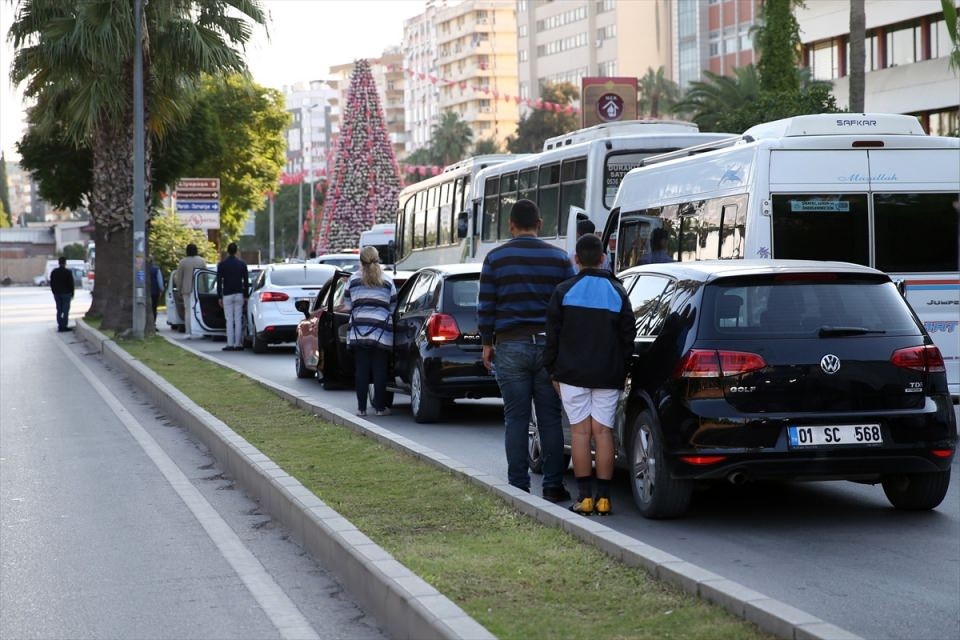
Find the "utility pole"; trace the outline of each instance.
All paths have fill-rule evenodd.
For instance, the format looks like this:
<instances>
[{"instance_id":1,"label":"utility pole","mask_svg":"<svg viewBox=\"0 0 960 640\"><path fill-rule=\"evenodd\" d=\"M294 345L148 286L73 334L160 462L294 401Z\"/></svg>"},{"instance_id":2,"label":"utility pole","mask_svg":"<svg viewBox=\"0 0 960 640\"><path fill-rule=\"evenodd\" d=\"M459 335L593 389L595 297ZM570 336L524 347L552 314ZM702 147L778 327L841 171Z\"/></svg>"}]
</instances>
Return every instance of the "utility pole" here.
<instances>
[{"instance_id":1,"label":"utility pole","mask_svg":"<svg viewBox=\"0 0 960 640\"><path fill-rule=\"evenodd\" d=\"M274 215L275 194L271 193L269 197L269 262L273 264L275 256L275 238Z\"/></svg>"},{"instance_id":2,"label":"utility pole","mask_svg":"<svg viewBox=\"0 0 960 640\"><path fill-rule=\"evenodd\" d=\"M143 75L143 41L142 22L143 0L134 0L135 44L133 63L133 233L133 302L132 331L134 338L143 339L146 321L145 288L146 284L145 217L145 161Z\"/></svg>"}]
</instances>

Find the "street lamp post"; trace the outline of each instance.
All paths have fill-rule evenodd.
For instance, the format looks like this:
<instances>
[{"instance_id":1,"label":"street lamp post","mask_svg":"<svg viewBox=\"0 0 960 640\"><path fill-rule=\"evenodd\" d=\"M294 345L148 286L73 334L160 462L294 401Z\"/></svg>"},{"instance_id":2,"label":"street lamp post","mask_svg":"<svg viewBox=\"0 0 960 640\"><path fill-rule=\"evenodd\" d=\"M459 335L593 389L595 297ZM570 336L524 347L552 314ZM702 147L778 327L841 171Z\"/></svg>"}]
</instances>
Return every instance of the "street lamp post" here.
<instances>
[{"instance_id":1,"label":"street lamp post","mask_svg":"<svg viewBox=\"0 0 960 640\"><path fill-rule=\"evenodd\" d=\"M135 338L142 339L144 335L146 320L145 289L146 284L145 217L145 160L142 37L142 20L143 0L134 0L135 44L133 66L133 191L132 199L133 215L133 286L132 333Z\"/></svg>"},{"instance_id":2,"label":"street lamp post","mask_svg":"<svg viewBox=\"0 0 960 640\"><path fill-rule=\"evenodd\" d=\"M300 135L301 139L301 172L305 172L310 179L309 184L310 188L309 201L311 208L314 200L313 195L312 160L311 128L307 124L311 112L316 108L323 105L320 103L316 103L301 109ZM296 255L297 259L303 259L303 246L304 236L303 232L304 218L303 188L304 176L300 180L299 192L298 215L297 248ZM307 142L304 144L304 128L307 132ZM303 156L306 152L306 170Z\"/></svg>"}]
</instances>

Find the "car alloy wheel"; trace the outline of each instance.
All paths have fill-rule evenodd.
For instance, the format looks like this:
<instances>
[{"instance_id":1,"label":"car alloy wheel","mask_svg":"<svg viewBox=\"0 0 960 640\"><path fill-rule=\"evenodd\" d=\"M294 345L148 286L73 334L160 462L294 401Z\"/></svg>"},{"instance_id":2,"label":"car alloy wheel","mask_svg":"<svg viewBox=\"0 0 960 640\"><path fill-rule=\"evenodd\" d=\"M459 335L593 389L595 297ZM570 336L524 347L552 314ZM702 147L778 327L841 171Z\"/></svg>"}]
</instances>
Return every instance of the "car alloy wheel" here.
<instances>
[{"instance_id":1,"label":"car alloy wheel","mask_svg":"<svg viewBox=\"0 0 960 640\"><path fill-rule=\"evenodd\" d=\"M531 472L539 474L543 472L543 461L542 450L539 431L536 420L532 413L528 431L528 465Z\"/></svg>"},{"instance_id":2,"label":"car alloy wheel","mask_svg":"<svg viewBox=\"0 0 960 640\"><path fill-rule=\"evenodd\" d=\"M427 423L436 421L439 417L441 409L441 403L439 399L431 394L425 387L422 362L418 362L414 368L411 379L411 388L410 392L411 400L411 408L415 421L419 423Z\"/></svg>"},{"instance_id":3,"label":"car alloy wheel","mask_svg":"<svg viewBox=\"0 0 960 640\"><path fill-rule=\"evenodd\" d=\"M314 375L312 371L307 368L303 360L299 343L295 343L295 369L297 378L302 379L309 378Z\"/></svg>"},{"instance_id":4,"label":"car alloy wheel","mask_svg":"<svg viewBox=\"0 0 960 640\"><path fill-rule=\"evenodd\" d=\"M662 445L662 434L651 413L643 410L637 417L634 422L630 447L630 481L635 503L643 516L652 519L662 519L680 517L687 511L692 494L693 485L691 481L672 478L664 456Z\"/></svg>"}]
</instances>

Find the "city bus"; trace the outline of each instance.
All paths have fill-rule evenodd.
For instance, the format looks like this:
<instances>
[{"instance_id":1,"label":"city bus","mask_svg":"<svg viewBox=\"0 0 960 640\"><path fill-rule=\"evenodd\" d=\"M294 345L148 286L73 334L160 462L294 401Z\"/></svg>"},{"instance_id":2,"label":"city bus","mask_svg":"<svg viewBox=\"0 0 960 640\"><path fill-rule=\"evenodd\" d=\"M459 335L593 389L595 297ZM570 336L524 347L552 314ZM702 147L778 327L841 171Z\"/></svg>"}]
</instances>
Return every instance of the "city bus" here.
<instances>
[{"instance_id":1,"label":"city bus","mask_svg":"<svg viewBox=\"0 0 960 640\"><path fill-rule=\"evenodd\" d=\"M473 181L478 172L487 167L518 157L506 154L492 154L469 158L447 167L438 175L406 187L399 194L397 215L393 237L395 244L396 268L413 271L426 266L463 262L466 254L467 222L466 211L470 206Z\"/></svg>"},{"instance_id":2,"label":"city bus","mask_svg":"<svg viewBox=\"0 0 960 640\"><path fill-rule=\"evenodd\" d=\"M748 258L783 258L845 261L875 267L894 278L944 356L951 394L960 396L960 240L960 139L926 135L914 116L890 114L821 114L801 116L758 125L737 137L647 159L623 179L603 235L616 272L648 261L650 233L657 228L665 229L671 258L676 261Z\"/></svg>"},{"instance_id":3,"label":"city bus","mask_svg":"<svg viewBox=\"0 0 960 640\"><path fill-rule=\"evenodd\" d=\"M699 132L697 125L681 121L639 120L626 122L603 124L548 139L541 153L518 157L482 170L476 176L473 187L473 205L470 211L463 259L480 262L491 249L510 238L509 215L512 206L519 198L537 202L543 222L539 237L550 243L573 252L577 214L584 215L599 229L603 228L623 177L647 157L696 145L729 138L730 134Z\"/></svg>"}]
</instances>

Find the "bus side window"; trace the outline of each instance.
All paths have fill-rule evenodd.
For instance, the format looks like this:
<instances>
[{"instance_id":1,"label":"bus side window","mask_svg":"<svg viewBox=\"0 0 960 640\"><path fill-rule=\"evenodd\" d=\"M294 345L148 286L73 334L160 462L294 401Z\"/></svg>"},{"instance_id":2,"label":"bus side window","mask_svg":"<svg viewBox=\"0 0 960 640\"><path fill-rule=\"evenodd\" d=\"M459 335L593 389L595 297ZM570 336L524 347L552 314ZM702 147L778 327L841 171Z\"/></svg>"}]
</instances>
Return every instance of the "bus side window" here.
<instances>
[{"instance_id":1,"label":"bus side window","mask_svg":"<svg viewBox=\"0 0 960 640\"><path fill-rule=\"evenodd\" d=\"M438 245L448 245L454 243L452 231L454 227L453 219L455 215L453 211L452 201L453 183L447 182L441 185L439 230Z\"/></svg>"},{"instance_id":2,"label":"bus side window","mask_svg":"<svg viewBox=\"0 0 960 640\"><path fill-rule=\"evenodd\" d=\"M721 221L721 236L720 259L737 259L742 257L743 229L742 209L736 204L726 204L722 206Z\"/></svg>"},{"instance_id":3,"label":"bus side window","mask_svg":"<svg viewBox=\"0 0 960 640\"><path fill-rule=\"evenodd\" d=\"M521 199L526 199L537 203L537 168L531 168L520 172L519 175L518 197Z\"/></svg>"},{"instance_id":4,"label":"bus side window","mask_svg":"<svg viewBox=\"0 0 960 640\"><path fill-rule=\"evenodd\" d=\"M700 243L699 259L716 259L720 258L721 238L722 212L720 203L718 199L712 199L705 202L700 233Z\"/></svg>"},{"instance_id":5,"label":"bus side window","mask_svg":"<svg viewBox=\"0 0 960 640\"><path fill-rule=\"evenodd\" d=\"M435 247L438 243L438 198L440 187L434 186L428 190L427 205L425 212L425 247Z\"/></svg>"},{"instance_id":6,"label":"bus side window","mask_svg":"<svg viewBox=\"0 0 960 640\"><path fill-rule=\"evenodd\" d=\"M424 230L426 218L426 193L422 191L416 194L414 207L413 220L413 238L412 247L416 249L424 247Z\"/></svg>"},{"instance_id":7,"label":"bus side window","mask_svg":"<svg viewBox=\"0 0 960 640\"><path fill-rule=\"evenodd\" d=\"M571 206L585 208L586 188L586 175L587 163L584 157L564 161L562 165L561 177L562 181L561 188L561 200L558 236L566 236L566 225Z\"/></svg>"},{"instance_id":8,"label":"bus side window","mask_svg":"<svg viewBox=\"0 0 960 640\"><path fill-rule=\"evenodd\" d=\"M495 241L497 237L498 203L499 181L497 176L486 179L484 189L483 214L481 240L490 240Z\"/></svg>"},{"instance_id":9,"label":"bus side window","mask_svg":"<svg viewBox=\"0 0 960 640\"><path fill-rule=\"evenodd\" d=\"M517 173L508 173L500 177L500 198L499 213L500 217L498 222L499 234L499 239L506 239L510 237L509 225L510 213L511 209L517 198Z\"/></svg>"},{"instance_id":10,"label":"bus side window","mask_svg":"<svg viewBox=\"0 0 960 640\"><path fill-rule=\"evenodd\" d=\"M679 249L678 261L697 261L699 232L701 225L701 213L699 203L685 203L680 206L679 214L680 218Z\"/></svg>"},{"instance_id":11,"label":"bus side window","mask_svg":"<svg viewBox=\"0 0 960 640\"><path fill-rule=\"evenodd\" d=\"M544 237L556 237L559 221L558 213L559 201L560 166L558 163L539 167L538 192L538 205L543 223L539 236Z\"/></svg>"}]
</instances>

